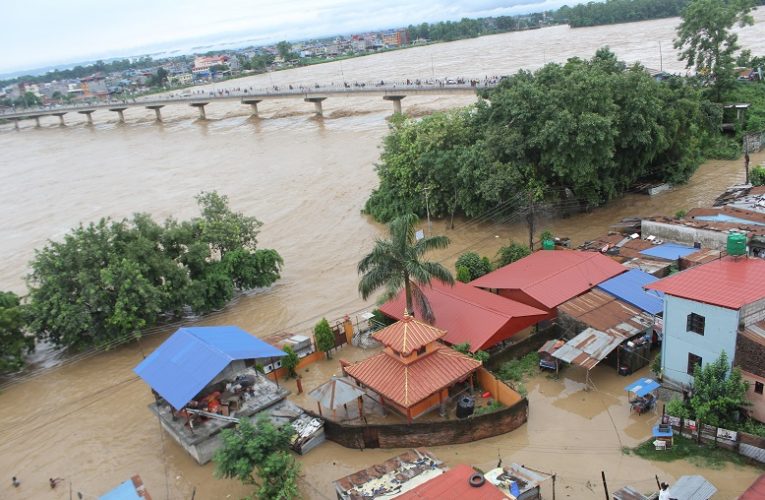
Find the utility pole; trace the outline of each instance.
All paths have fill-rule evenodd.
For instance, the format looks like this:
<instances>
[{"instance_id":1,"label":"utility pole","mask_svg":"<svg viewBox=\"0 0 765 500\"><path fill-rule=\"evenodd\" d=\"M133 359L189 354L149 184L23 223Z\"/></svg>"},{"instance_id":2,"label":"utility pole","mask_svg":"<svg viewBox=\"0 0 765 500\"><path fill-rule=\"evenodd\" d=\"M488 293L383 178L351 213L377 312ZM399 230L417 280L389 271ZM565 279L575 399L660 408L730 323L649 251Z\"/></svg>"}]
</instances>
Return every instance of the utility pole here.
<instances>
[{"instance_id":1,"label":"utility pole","mask_svg":"<svg viewBox=\"0 0 765 500\"><path fill-rule=\"evenodd\" d=\"M553 474L552 477L552 500L556 500L556 474Z\"/></svg>"},{"instance_id":2,"label":"utility pole","mask_svg":"<svg viewBox=\"0 0 765 500\"><path fill-rule=\"evenodd\" d=\"M660 61L660 71L663 72L663 57L661 41L659 41L659 45Z\"/></svg>"},{"instance_id":3,"label":"utility pole","mask_svg":"<svg viewBox=\"0 0 765 500\"><path fill-rule=\"evenodd\" d=\"M432 227L430 218L429 207L429 193L430 187L429 187L424 188L424 189L426 201L426 210L428 226L428 234L432 236Z\"/></svg>"},{"instance_id":4,"label":"utility pole","mask_svg":"<svg viewBox=\"0 0 765 500\"><path fill-rule=\"evenodd\" d=\"M603 471L601 471L603 484L605 492L605 496L606 500L610 500L608 492L608 489L606 481L605 472Z\"/></svg>"},{"instance_id":5,"label":"utility pole","mask_svg":"<svg viewBox=\"0 0 765 500\"><path fill-rule=\"evenodd\" d=\"M534 251L534 234L535 224L534 201L534 195L532 191L529 191L528 195L529 197L529 205L527 217L527 220L529 232L529 246L530 250Z\"/></svg>"}]
</instances>

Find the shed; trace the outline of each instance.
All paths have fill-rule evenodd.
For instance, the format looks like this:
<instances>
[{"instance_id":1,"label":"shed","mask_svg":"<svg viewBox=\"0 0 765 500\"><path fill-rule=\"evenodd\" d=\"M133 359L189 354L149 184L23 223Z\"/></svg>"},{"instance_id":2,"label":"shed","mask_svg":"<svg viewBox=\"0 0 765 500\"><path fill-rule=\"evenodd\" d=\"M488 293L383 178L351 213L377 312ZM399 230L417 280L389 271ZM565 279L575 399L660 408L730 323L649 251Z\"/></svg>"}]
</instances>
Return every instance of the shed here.
<instances>
[{"instance_id":1,"label":"shed","mask_svg":"<svg viewBox=\"0 0 765 500\"><path fill-rule=\"evenodd\" d=\"M483 482L479 485L475 486L470 483L470 478L478 472L466 464L460 464L455 467L400 495L395 497L400 500L420 500L441 499L480 500L506 500L511 498L502 492L498 487L488 481Z\"/></svg>"},{"instance_id":2,"label":"shed","mask_svg":"<svg viewBox=\"0 0 765 500\"><path fill-rule=\"evenodd\" d=\"M642 251L639 253L646 256L661 258L667 260L676 261L699 250L697 248L671 243L664 243Z\"/></svg>"},{"instance_id":3,"label":"shed","mask_svg":"<svg viewBox=\"0 0 765 500\"><path fill-rule=\"evenodd\" d=\"M626 486L617 490L612 493L612 500L646 500L649 498L638 491L634 488L630 486Z\"/></svg>"},{"instance_id":4,"label":"shed","mask_svg":"<svg viewBox=\"0 0 765 500\"><path fill-rule=\"evenodd\" d=\"M669 497L687 500L709 500L717 492L717 488L708 481L702 475L689 475L680 477L676 483L669 488Z\"/></svg>"},{"instance_id":5,"label":"shed","mask_svg":"<svg viewBox=\"0 0 765 500\"><path fill-rule=\"evenodd\" d=\"M663 311L663 293L655 290L648 291L643 287L658 280L658 278L638 269L631 269L626 272L601 283L598 288L621 300L641 309L651 315L661 314Z\"/></svg>"},{"instance_id":6,"label":"shed","mask_svg":"<svg viewBox=\"0 0 765 500\"><path fill-rule=\"evenodd\" d=\"M581 366L587 370L587 377L586 381L589 385L589 380L590 370L594 367L620 345L624 338L600 331L593 328L588 328L568 342L552 354L552 356L563 361Z\"/></svg>"},{"instance_id":7,"label":"shed","mask_svg":"<svg viewBox=\"0 0 765 500\"><path fill-rule=\"evenodd\" d=\"M184 327L179 329L133 369L146 383L177 410L182 408L222 372L232 361L253 359L276 358L286 355L282 351L255 337L236 326L215 326L213 327Z\"/></svg>"}]
</instances>

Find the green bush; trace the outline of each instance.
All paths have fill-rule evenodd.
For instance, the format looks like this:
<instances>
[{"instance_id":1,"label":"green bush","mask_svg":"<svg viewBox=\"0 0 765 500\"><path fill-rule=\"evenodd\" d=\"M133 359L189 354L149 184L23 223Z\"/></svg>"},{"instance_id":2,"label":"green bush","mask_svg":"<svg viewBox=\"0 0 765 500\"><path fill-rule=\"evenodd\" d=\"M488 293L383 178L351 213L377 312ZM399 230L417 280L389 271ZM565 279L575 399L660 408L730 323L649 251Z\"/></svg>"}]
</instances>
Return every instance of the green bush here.
<instances>
[{"instance_id":1,"label":"green bush","mask_svg":"<svg viewBox=\"0 0 765 500\"><path fill-rule=\"evenodd\" d=\"M679 399L672 399L666 404L665 409L666 413L672 416L680 418L690 418L690 412L687 406Z\"/></svg>"},{"instance_id":2,"label":"green bush","mask_svg":"<svg viewBox=\"0 0 765 500\"><path fill-rule=\"evenodd\" d=\"M287 354L282 359L282 365L287 369L289 377L294 377L296 374L296 368L299 362L299 358L291 346L287 345L282 350Z\"/></svg>"},{"instance_id":3,"label":"green bush","mask_svg":"<svg viewBox=\"0 0 765 500\"><path fill-rule=\"evenodd\" d=\"M496 261L496 267L499 268L519 260L531 254L530 247L512 242L509 245L501 247L498 251Z\"/></svg>"},{"instance_id":4,"label":"green bush","mask_svg":"<svg viewBox=\"0 0 765 500\"><path fill-rule=\"evenodd\" d=\"M481 258L477 252L466 252L459 256L455 264L457 271L459 280L464 282L468 282L476 279L492 271L492 267L488 258ZM460 268L465 268L468 272L469 280L465 281L459 278L460 274Z\"/></svg>"},{"instance_id":5,"label":"green bush","mask_svg":"<svg viewBox=\"0 0 765 500\"><path fill-rule=\"evenodd\" d=\"M496 372L499 377L505 381L522 382L526 377L538 373L539 369L539 354L536 352L532 352L521 358L509 361L502 364Z\"/></svg>"},{"instance_id":6,"label":"green bush","mask_svg":"<svg viewBox=\"0 0 765 500\"><path fill-rule=\"evenodd\" d=\"M334 335L326 318L322 318L314 327L314 334L318 350L325 352L328 359L331 359L330 350L335 347Z\"/></svg>"},{"instance_id":7,"label":"green bush","mask_svg":"<svg viewBox=\"0 0 765 500\"><path fill-rule=\"evenodd\" d=\"M758 166L750 170L750 181L753 185L758 186L765 185L765 167L761 166Z\"/></svg>"}]
</instances>

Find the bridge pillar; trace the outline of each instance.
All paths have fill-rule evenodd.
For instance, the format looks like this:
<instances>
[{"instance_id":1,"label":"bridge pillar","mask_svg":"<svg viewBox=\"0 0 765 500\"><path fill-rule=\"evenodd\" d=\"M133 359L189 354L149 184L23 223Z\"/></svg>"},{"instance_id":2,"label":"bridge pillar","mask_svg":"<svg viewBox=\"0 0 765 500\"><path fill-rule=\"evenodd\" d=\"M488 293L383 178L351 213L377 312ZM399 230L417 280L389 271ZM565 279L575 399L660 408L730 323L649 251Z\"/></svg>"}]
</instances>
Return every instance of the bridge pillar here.
<instances>
[{"instance_id":1,"label":"bridge pillar","mask_svg":"<svg viewBox=\"0 0 765 500\"><path fill-rule=\"evenodd\" d=\"M96 110L79 110L78 113L86 115L87 117L88 124L92 125L93 124L92 113Z\"/></svg>"},{"instance_id":2,"label":"bridge pillar","mask_svg":"<svg viewBox=\"0 0 765 500\"><path fill-rule=\"evenodd\" d=\"M394 114L402 114L401 100L407 96L403 95L386 95L382 97L385 100L392 101L394 110Z\"/></svg>"},{"instance_id":3,"label":"bridge pillar","mask_svg":"<svg viewBox=\"0 0 765 500\"><path fill-rule=\"evenodd\" d=\"M115 108L109 108L109 111L115 112L118 114L118 118L120 123L124 123L125 122L124 117L124 111L128 108L126 107L117 107Z\"/></svg>"},{"instance_id":4,"label":"bridge pillar","mask_svg":"<svg viewBox=\"0 0 765 500\"><path fill-rule=\"evenodd\" d=\"M53 113L53 115L58 117L59 119L59 125L61 126L65 126L64 118L62 117L67 113L65 112L60 112L56 113Z\"/></svg>"},{"instance_id":5,"label":"bridge pillar","mask_svg":"<svg viewBox=\"0 0 765 500\"><path fill-rule=\"evenodd\" d=\"M190 106L199 108L200 118L202 120L206 120L205 106L210 103L208 102L198 102L194 103L190 103Z\"/></svg>"},{"instance_id":6,"label":"bridge pillar","mask_svg":"<svg viewBox=\"0 0 765 500\"><path fill-rule=\"evenodd\" d=\"M39 116L35 116L34 119L36 123L36 128L40 128L41 126L40 122L40 118Z\"/></svg>"},{"instance_id":7,"label":"bridge pillar","mask_svg":"<svg viewBox=\"0 0 765 500\"><path fill-rule=\"evenodd\" d=\"M160 109L165 106L163 105L150 105L145 108L150 109L155 111L156 117L156 121L161 122L162 120Z\"/></svg>"},{"instance_id":8,"label":"bridge pillar","mask_svg":"<svg viewBox=\"0 0 765 500\"><path fill-rule=\"evenodd\" d=\"M315 109L315 114L318 116L323 116L323 112L322 103L327 97L307 97L303 99L306 102L313 102Z\"/></svg>"},{"instance_id":9,"label":"bridge pillar","mask_svg":"<svg viewBox=\"0 0 765 500\"><path fill-rule=\"evenodd\" d=\"M258 117L258 103L262 102L262 100L260 99L242 99L242 104L249 104L252 108L252 116Z\"/></svg>"}]
</instances>

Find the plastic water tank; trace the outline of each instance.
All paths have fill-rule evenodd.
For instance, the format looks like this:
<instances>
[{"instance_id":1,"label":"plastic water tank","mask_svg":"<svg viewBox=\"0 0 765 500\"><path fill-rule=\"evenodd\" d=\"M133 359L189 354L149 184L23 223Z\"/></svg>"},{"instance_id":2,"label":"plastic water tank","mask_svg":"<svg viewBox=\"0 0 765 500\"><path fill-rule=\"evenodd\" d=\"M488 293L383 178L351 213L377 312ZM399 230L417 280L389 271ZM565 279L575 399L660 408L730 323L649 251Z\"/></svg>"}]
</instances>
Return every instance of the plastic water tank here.
<instances>
[{"instance_id":1,"label":"plastic water tank","mask_svg":"<svg viewBox=\"0 0 765 500\"><path fill-rule=\"evenodd\" d=\"M555 244L554 240L548 239L546 239L542 241L542 248L545 250L554 250L555 248Z\"/></svg>"},{"instance_id":2,"label":"plastic water tank","mask_svg":"<svg viewBox=\"0 0 765 500\"><path fill-rule=\"evenodd\" d=\"M732 256L738 256L745 255L746 251L747 239L745 235L741 233L734 232L729 234L727 240L727 253Z\"/></svg>"},{"instance_id":3,"label":"plastic water tank","mask_svg":"<svg viewBox=\"0 0 765 500\"><path fill-rule=\"evenodd\" d=\"M474 410L475 402L473 398L468 396L462 396L458 401L456 410L456 414L457 418L464 418L469 416L473 414Z\"/></svg>"}]
</instances>

